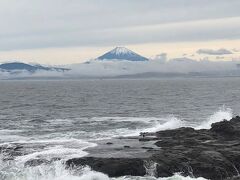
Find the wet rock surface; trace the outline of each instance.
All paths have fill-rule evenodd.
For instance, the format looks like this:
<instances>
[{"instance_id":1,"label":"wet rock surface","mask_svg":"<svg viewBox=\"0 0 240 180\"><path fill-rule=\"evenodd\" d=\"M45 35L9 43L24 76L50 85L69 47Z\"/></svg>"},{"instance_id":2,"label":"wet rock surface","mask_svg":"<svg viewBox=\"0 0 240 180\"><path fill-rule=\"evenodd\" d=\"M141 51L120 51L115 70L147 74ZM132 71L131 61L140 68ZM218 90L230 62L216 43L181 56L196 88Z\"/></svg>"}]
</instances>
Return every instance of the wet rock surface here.
<instances>
[{"instance_id":1,"label":"wet rock surface","mask_svg":"<svg viewBox=\"0 0 240 180\"><path fill-rule=\"evenodd\" d=\"M88 165L94 170L105 173L112 177L124 176L125 175L141 176L147 174L149 170L146 166L150 161L155 163L154 175L157 177L165 177L172 176L174 173L179 172L185 176L198 177L215 180L239 179L240 161L240 117L236 117L229 121L224 121L212 124L212 128L208 130L196 130L192 128L181 128L173 130L167 130L154 133L145 133L144 137L135 137L121 138L105 142L100 142L98 147L86 149L90 154L86 157L70 159L66 163L67 167ZM111 142L112 144L106 143Z\"/></svg>"},{"instance_id":2,"label":"wet rock surface","mask_svg":"<svg viewBox=\"0 0 240 180\"><path fill-rule=\"evenodd\" d=\"M171 176L175 173L180 173L185 176L196 177L202 177L213 180L236 180L240 179L239 173L240 167L240 117L236 117L228 121L224 121L212 124L211 129L205 129L197 130L187 127L171 130L160 131L155 133L144 133L144 136L121 137L109 140L97 141L98 146L86 149L89 154L84 157L70 159L66 161L66 168L76 168L84 166L89 166L94 170L107 174L111 177L116 177L128 175L136 176L153 175L157 177L167 177ZM7 155L5 160L10 160L28 154L32 153L40 149L44 149L44 146L32 144L20 144L17 143L0 147L1 153ZM48 164L61 159L61 157L56 157L50 160L42 158L32 159L25 162L25 166L36 166L42 164Z\"/></svg>"},{"instance_id":3,"label":"wet rock surface","mask_svg":"<svg viewBox=\"0 0 240 180\"><path fill-rule=\"evenodd\" d=\"M88 157L83 157L85 158L77 159L72 159L67 161L67 163L68 167L75 166L75 165L80 166L78 165L83 166L87 164L89 166L96 171L102 172L109 175L111 177L118 177L123 175L123 174L127 175L138 176L143 176L146 174L146 170L144 167L144 159L138 158L108 158Z\"/></svg>"}]
</instances>

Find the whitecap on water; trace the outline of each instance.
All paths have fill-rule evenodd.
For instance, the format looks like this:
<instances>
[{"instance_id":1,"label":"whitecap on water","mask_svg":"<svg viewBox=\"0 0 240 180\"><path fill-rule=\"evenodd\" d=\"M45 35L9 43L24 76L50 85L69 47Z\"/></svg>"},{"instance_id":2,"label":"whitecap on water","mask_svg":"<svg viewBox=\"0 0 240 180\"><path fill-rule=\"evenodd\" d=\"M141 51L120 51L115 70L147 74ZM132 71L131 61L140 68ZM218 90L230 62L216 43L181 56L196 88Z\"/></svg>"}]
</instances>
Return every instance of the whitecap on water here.
<instances>
[{"instance_id":1,"label":"whitecap on water","mask_svg":"<svg viewBox=\"0 0 240 180\"><path fill-rule=\"evenodd\" d=\"M18 134L22 132L22 130L15 130L5 129L1 129L0 132L0 142L9 142L16 141L20 139L25 140L29 139L28 138L20 135Z\"/></svg>"}]
</instances>

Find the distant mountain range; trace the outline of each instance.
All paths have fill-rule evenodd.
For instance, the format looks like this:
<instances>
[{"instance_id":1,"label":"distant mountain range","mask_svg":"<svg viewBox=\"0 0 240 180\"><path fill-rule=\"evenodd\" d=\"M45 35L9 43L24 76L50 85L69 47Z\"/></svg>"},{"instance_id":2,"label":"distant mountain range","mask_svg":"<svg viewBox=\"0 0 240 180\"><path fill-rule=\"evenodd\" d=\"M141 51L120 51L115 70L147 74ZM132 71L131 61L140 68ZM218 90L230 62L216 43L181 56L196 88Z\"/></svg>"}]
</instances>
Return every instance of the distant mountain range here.
<instances>
[{"instance_id":1,"label":"distant mountain range","mask_svg":"<svg viewBox=\"0 0 240 180\"><path fill-rule=\"evenodd\" d=\"M75 64L71 64L59 67L52 67L40 65L17 62L6 63L0 64L0 79L20 79L53 78L102 78L151 78L174 77L211 77L234 76L240 76L240 61L197 61L185 57L177 58L166 61L166 59L154 59L150 60L124 47L116 47L116 48L93 60L88 61L84 63Z\"/></svg>"},{"instance_id":2,"label":"distant mountain range","mask_svg":"<svg viewBox=\"0 0 240 180\"><path fill-rule=\"evenodd\" d=\"M32 73L36 72L37 71L53 71L62 72L70 70L71 69L63 68L51 67L47 67L40 65L32 65L24 63L18 62L14 62L10 63L5 63L0 65L0 71L6 72L10 72L11 74L11 72L22 71L26 71Z\"/></svg>"},{"instance_id":3,"label":"distant mountain range","mask_svg":"<svg viewBox=\"0 0 240 180\"><path fill-rule=\"evenodd\" d=\"M150 60L146 58L128 49L124 47L116 47L116 48L112 50L97 58L97 60L104 61L118 60L135 61L146 61Z\"/></svg>"}]
</instances>

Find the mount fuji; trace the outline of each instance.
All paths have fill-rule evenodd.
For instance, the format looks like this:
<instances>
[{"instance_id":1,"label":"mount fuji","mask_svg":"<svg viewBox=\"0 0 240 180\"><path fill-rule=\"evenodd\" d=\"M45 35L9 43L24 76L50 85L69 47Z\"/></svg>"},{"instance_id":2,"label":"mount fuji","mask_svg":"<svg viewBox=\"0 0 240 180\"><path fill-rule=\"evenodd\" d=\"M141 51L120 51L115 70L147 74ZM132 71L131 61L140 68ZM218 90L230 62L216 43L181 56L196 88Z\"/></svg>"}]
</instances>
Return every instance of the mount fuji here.
<instances>
[{"instance_id":1,"label":"mount fuji","mask_svg":"<svg viewBox=\"0 0 240 180\"><path fill-rule=\"evenodd\" d=\"M120 60L120 61L124 60L129 61L148 61L148 59L128 49L124 47L116 47L116 48L97 58L97 60L103 61Z\"/></svg>"}]
</instances>

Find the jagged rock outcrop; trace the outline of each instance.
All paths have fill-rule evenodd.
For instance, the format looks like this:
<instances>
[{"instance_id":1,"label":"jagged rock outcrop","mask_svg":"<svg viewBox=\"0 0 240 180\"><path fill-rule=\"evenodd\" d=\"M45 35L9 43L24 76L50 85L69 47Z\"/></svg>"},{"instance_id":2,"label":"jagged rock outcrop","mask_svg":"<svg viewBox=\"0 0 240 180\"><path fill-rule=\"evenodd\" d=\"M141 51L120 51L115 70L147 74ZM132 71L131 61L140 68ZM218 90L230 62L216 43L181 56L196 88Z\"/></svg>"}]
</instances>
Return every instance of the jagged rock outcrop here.
<instances>
[{"instance_id":1,"label":"jagged rock outcrop","mask_svg":"<svg viewBox=\"0 0 240 180\"><path fill-rule=\"evenodd\" d=\"M136 176L143 176L146 174L146 170L144 167L144 160L140 158L101 158L87 157L83 157L85 158L77 159L72 159L68 161L67 160L67 165L70 166L75 164L80 165L86 165L86 164L96 171L102 172L109 175L109 176L114 177L122 176L122 174Z\"/></svg>"},{"instance_id":2,"label":"jagged rock outcrop","mask_svg":"<svg viewBox=\"0 0 240 180\"><path fill-rule=\"evenodd\" d=\"M214 180L229 179L238 179L240 164L240 117L236 117L229 121L224 121L212 124L212 128L208 130L196 130L192 128L181 128L173 130L167 130L154 133L146 133L144 139L143 137L137 138L131 137L131 142L126 138L121 139L121 142L117 142L118 146L114 145L117 143L101 145L98 146L98 151L102 151L109 154L109 156L103 157L94 150L89 149L90 154L87 157L71 159L66 162L67 167L88 165L94 170L106 173L111 177L115 177L127 175L136 175L141 176L147 173L146 167L144 162L156 162L155 177L166 177L171 176L175 173L180 172L183 176L201 177ZM137 152L140 147L141 153L134 157L132 150ZM129 148L124 148L124 147L128 141ZM127 156L118 157L120 154L124 154ZM132 142L134 141L138 141L137 145ZM126 155L131 151L131 156ZM119 146L122 142L122 148Z\"/></svg>"}]
</instances>

